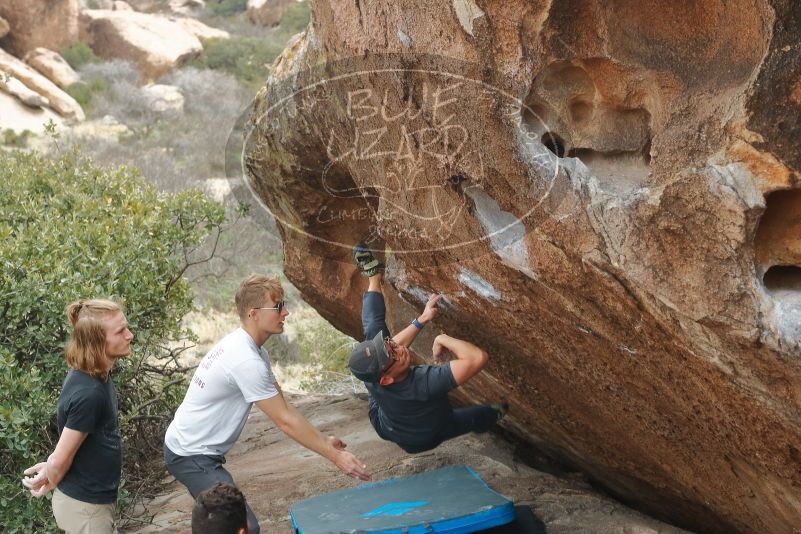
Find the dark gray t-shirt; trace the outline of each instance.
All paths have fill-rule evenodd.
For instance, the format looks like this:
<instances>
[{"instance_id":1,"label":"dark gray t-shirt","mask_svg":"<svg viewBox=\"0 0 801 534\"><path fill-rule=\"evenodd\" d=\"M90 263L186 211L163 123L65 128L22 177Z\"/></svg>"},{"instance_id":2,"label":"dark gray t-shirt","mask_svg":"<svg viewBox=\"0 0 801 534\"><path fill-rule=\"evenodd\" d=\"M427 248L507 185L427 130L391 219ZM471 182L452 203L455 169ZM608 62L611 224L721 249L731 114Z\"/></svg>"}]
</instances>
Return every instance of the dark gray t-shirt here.
<instances>
[{"instance_id":1,"label":"dark gray t-shirt","mask_svg":"<svg viewBox=\"0 0 801 534\"><path fill-rule=\"evenodd\" d=\"M81 371L71 370L66 377L57 406L57 422L60 435L65 427L88 434L76 453L72 465L58 487L64 494L81 501L94 504L116 503L122 464L122 450L117 408L117 395L111 376L105 382Z\"/></svg>"},{"instance_id":2,"label":"dark gray t-shirt","mask_svg":"<svg viewBox=\"0 0 801 534\"><path fill-rule=\"evenodd\" d=\"M446 427L454 414L446 393L457 387L449 363L441 366L411 366L407 377L402 381L385 386L375 383L366 383L370 398L370 419L377 433L384 439L395 442L404 448L414 449L438 443L440 431Z\"/></svg>"}]
</instances>

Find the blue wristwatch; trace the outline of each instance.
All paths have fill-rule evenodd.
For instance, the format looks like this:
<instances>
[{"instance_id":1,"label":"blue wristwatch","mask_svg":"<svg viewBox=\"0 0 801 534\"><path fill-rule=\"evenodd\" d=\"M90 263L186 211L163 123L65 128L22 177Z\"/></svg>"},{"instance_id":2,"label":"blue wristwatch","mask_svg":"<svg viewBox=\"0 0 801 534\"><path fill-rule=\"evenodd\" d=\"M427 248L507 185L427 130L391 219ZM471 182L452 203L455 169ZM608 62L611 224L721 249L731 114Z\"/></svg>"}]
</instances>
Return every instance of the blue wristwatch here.
<instances>
[{"instance_id":1,"label":"blue wristwatch","mask_svg":"<svg viewBox=\"0 0 801 534\"><path fill-rule=\"evenodd\" d=\"M424 324L420 323L417 319L413 319L411 322L418 330L422 330L424 328Z\"/></svg>"}]
</instances>

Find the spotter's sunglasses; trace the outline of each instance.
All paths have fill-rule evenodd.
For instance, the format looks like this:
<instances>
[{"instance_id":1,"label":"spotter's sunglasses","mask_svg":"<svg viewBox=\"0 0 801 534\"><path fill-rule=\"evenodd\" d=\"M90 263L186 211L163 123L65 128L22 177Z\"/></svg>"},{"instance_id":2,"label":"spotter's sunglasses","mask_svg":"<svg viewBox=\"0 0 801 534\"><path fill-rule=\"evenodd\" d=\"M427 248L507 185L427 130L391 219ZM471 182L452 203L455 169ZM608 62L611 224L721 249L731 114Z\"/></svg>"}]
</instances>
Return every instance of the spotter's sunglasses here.
<instances>
[{"instance_id":1,"label":"spotter's sunglasses","mask_svg":"<svg viewBox=\"0 0 801 534\"><path fill-rule=\"evenodd\" d=\"M387 353L389 361L385 368L381 371L384 373L390 369L394 365L398 358L395 352L398 346L391 338L385 338L384 343Z\"/></svg>"},{"instance_id":2,"label":"spotter's sunglasses","mask_svg":"<svg viewBox=\"0 0 801 534\"><path fill-rule=\"evenodd\" d=\"M286 306L284 299L276 304L276 306L270 307L256 307L251 309L260 310L275 310L280 314L282 311Z\"/></svg>"}]
</instances>

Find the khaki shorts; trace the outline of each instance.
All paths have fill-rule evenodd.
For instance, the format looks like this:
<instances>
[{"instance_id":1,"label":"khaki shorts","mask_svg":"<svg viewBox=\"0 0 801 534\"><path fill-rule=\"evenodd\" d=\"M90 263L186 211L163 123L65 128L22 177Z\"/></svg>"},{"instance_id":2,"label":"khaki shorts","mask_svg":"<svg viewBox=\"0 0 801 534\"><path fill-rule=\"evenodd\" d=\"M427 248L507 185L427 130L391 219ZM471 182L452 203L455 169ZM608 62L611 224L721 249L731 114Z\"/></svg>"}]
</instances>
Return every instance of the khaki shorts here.
<instances>
[{"instance_id":1,"label":"khaki shorts","mask_svg":"<svg viewBox=\"0 0 801 534\"><path fill-rule=\"evenodd\" d=\"M53 513L59 528L65 530L67 534L116 534L117 530L114 521L115 504L92 504L77 500L56 489L53 494L52 505Z\"/></svg>"}]
</instances>

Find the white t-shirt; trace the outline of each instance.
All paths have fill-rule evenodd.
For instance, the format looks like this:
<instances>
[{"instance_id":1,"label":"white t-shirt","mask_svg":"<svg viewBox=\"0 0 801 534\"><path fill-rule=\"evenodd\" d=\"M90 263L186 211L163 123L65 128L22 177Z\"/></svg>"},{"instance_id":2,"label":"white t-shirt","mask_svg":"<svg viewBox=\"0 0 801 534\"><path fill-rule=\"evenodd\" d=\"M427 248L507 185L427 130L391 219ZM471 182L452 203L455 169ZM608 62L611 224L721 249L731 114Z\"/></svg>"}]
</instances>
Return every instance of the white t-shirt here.
<instances>
[{"instance_id":1,"label":"white t-shirt","mask_svg":"<svg viewBox=\"0 0 801 534\"><path fill-rule=\"evenodd\" d=\"M267 353L257 345L246 331L240 328L225 337L208 352L197 367L185 397L166 432L165 443L170 450L179 456L204 455L224 455L237 440L245 424L253 402L268 399L278 394Z\"/></svg>"}]
</instances>

